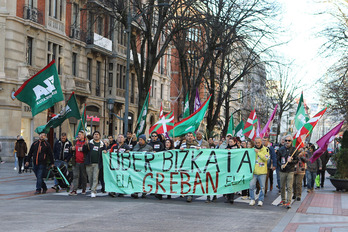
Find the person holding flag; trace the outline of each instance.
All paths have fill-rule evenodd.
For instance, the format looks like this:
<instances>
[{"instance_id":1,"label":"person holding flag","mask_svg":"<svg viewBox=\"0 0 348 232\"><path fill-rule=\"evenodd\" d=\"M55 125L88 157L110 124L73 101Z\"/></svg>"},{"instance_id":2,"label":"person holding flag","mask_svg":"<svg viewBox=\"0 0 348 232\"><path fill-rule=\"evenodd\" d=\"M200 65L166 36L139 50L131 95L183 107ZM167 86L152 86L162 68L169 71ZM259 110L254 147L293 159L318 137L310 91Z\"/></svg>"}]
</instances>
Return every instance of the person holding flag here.
<instances>
[{"instance_id":1,"label":"person holding flag","mask_svg":"<svg viewBox=\"0 0 348 232\"><path fill-rule=\"evenodd\" d=\"M296 151L296 148L292 146L292 139L291 135L289 135L285 137L285 145L279 149L278 154L277 160L277 164L280 168L280 181L281 197L281 201L279 205L284 206L288 208L291 208L291 203L293 191L293 186L294 172L295 166L298 162L298 151Z\"/></svg>"}]
</instances>

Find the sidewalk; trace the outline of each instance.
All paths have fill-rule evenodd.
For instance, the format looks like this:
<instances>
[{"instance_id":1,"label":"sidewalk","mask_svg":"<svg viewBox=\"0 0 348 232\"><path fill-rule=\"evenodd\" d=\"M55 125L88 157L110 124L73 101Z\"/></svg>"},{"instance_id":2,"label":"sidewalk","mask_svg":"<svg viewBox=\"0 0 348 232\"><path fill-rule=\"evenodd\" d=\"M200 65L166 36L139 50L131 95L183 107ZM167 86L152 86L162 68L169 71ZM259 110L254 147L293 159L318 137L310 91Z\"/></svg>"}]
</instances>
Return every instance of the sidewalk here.
<instances>
[{"instance_id":1,"label":"sidewalk","mask_svg":"<svg viewBox=\"0 0 348 232\"><path fill-rule=\"evenodd\" d=\"M302 197L303 201L299 202L294 202L293 206L272 231L276 232L282 231L287 232L293 231L300 232L312 232L316 231L321 232L339 232L348 231L348 193L344 192L336 192L334 187L331 183L329 179L326 179L324 188L315 190L314 192L307 194L306 189L303 192Z\"/></svg>"}]
</instances>

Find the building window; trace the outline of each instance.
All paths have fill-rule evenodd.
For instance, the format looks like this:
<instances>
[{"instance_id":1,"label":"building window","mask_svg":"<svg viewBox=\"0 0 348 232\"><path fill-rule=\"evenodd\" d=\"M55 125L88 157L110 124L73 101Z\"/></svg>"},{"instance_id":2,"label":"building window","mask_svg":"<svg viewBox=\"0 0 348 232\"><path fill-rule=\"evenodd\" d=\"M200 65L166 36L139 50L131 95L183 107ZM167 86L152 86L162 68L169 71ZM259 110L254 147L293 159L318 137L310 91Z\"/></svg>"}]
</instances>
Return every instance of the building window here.
<instances>
[{"instance_id":1,"label":"building window","mask_svg":"<svg viewBox=\"0 0 348 232\"><path fill-rule=\"evenodd\" d=\"M243 90L238 90L238 99L239 103L243 103Z\"/></svg>"},{"instance_id":2,"label":"building window","mask_svg":"<svg viewBox=\"0 0 348 232\"><path fill-rule=\"evenodd\" d=\"M163 55L160 59L160 74L162 74L163 76L164 72L164 57Z\"/></svg>"},{"instance_id":3,"label":"building window","mask_svg":"<svg viewBox=\"0 0 348 232\"><path fill-rule=\"evenodd\" d=\"M27 46L26 57L27 63L28 65L32 65L32 60L33 54L32 56L33 48L33 38L29 37L27 37Z\"/></svg>"},{"instance_id":4,"label":"building window","mask_svg":"<svg viewBox=\"0 0 348 232\"><path fill-rule=\"evenodd\" d=\"M97 24L97 32L99 35L103 35L103 18L102 17L98 17Z\"/></svg>"},{"instance_id":5,"label":"building window","mask_svg":"<svg viewBox=\"0 0 348 232\"><path fill-rule=\"evenodd\" d=\"M157 88L156 90L157 80L152 80L151 96L151 97L156 98L156 92Z\"/></svg>"},{"instance_id":6,"label":"building window","mask_svg":"<svg viewBox=\"0 0 348 232\"><path fill-rule=\"evenodd\" d=\"M79 5L76 3L74 3L73 6L72 19L71 23L73 27L77 28L79 24Z\"/></svg>"},{"instance_id":7,"label":"building window","mask_svg":"<svg viewBox=\"0 0 348 232\"><path fill-rule=\"evenodd\" d=\"M100 78L101 66L101 62L97 61L97 65L96 76L96 96L100 96Z\"/></svg>"},{"instance_id":8,"label":"building window","mask_svg":"<svg viewBox=\"0 0 348 232\"><path fill-rule=\"evenodd\" d=\"M73 76L77 76L77 53L74 53L73 51L72 56L72 74Z\"/></svg>"},{"instance_id":9,"label":"building window","mask_svg":"<svg viewBox=\"0 0 348 232\"><path fill-rule=\"evenodd\" d=\"M109 19L109 35L108 35L110 40L113 41L114 41L114 17L110 16Z\"/></svg>"},{"instance_id":10,"label":"building window","mask_svg":"<svg viewBox=\"0 0 348 232\"><path fill-rule=\"evenodd\" d=\"M126 35L124 25L121 23L119 23L118 30L118 43L121 45L126 46Z\"/></svg>"},{"instance_id":11,"label":"building window","mask_svg":"<svg viewBox=\"0 0 348 232\"><path fill-rule=\"evenodd\" d=\"M117 84L117 88L121 89L125 89L125 82L126 70L126 66L122 66L124 65L117 64L117 81L116 79Z\"/></svg>"},{"instance_id":12,"label":"building window","mask_svg":"<svg viewBox=\"0 0 348 232\"><path fill-rule=\"evenodd\" d=\"M63 47L57 44L50 42L48 42L47 47L47 64L51 62L53 60L57 61L56 62L58 74L61 74L62 70L61 69L63 57Z\"/></svg>"},{"instance_id":13,"label":"building window","mask_svg":"<svg viewBox=\"0 0 348 232\"><path fill-rule=\"evenodd\" d=\"M109 76L108 85L109 87L113 87L113 63L109 63Z\"/></svg>"},{"instance_id":14,"label":"building window","mask_svg":"<svg viewBox=\"0 0 348 232\"><path fill-rule=\"evenodd\" d=\"M92 66L92 60L91 58L87 58L87 80L89 80L89 90L91 90L91 82L92 68L91 70Z\"/></svg>"},{"instance_id":15,"label":"building window","mask_svg":"<svg viewBox=\"0 0 348 232\"><path fill-rule=\"evenodd\" d=\"M161 84L160 94L160 98L163 99L164 99L164 86L165 85Z\"/></svg>"}]
</instances>

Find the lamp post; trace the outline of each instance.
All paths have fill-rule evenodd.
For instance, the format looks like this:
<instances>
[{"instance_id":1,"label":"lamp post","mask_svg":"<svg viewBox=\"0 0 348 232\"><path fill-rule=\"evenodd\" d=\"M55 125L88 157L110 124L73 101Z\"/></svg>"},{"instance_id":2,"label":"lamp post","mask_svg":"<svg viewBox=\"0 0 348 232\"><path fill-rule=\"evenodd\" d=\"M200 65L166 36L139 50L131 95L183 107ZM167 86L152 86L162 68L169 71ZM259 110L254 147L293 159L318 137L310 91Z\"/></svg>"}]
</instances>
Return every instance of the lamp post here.
<instances>
[{"instance_id":1,"label":"lamp post","mask_svg":"<svg viewBox=\"0 0 348 232\"><path fill-rule=\"evenodd\" d=\"M128 7L127 22L127 31L126 29L127 35L127 51L126 76L126 81L125 100L125 111L123 119L124 123L124 132L126 136L126 134L128 130L128 123L129 105L129 83L130 63L130 49L131 29L131 24L133 20L137 20L139 17L143 15L145 11L142 13L133 18L131 14L130 5L130 3ZM150 7L154 7L169 6L169 4L167 3L160 3L160 4L149 6Z\"/></svg>"}]
</instances>

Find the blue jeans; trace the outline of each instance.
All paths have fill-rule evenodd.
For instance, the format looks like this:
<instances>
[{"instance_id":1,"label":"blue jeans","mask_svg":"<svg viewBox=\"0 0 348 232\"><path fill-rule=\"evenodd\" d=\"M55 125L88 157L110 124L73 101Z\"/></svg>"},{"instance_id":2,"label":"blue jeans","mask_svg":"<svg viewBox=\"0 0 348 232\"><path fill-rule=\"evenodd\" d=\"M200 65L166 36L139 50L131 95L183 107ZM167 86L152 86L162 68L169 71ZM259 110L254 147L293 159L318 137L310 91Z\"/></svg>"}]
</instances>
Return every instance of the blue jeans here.
<instances>
[{"instance_id":1,"label":"blue jeans","mask_svg":"<svg viewBox=\"0 0 348 232\"><path fill-rule=\"evenodd\" d=\"M35 174L37 179L36 186L36 191L40 191L41 193L41 189L46 190L47 190L47 187L43 179L46 172L46 166L44 165L34 165L33 168L33 170Z\"/></svg>"},{"instance_id":2,"label":"blue jeans","mask_svg":"<svg viewBox=\"0 0 348 232\"><path fill-rule=\"evenodd\" d=\"M66 168L67 171L68 167L68 164L64 161L60 160L56 160L54 163L54 164L56 167L60 167L62 163ZM54 184L57 185L58 185L58 182L54 176Z\"/></svg>"},{"instance_id":3,"label":"blue jeans","mask_svg":"<svg viewBox=\"0 0 348 232\"><path fill-rule=\"evenodd\" d=\"M306 170L307 182L307 189L310 190L314 188L315 179L317 175L317 173L315 172L311 172L308 170Z\"/></svg>"},{"instance_id":4,"label":"blue jeans","mask_svg":"<svg viewBox=\"0 0 348 232\"><path fill-rule=\"evenodd\" d=\"M254 192L256 188L256 183L258 179L260 186L259 202L260 201L264 201L264 193L265 183L267 175L266 174L260 175L253 174L253 178L250 183L250 198L251 200L255 200L255 194Z\"/></svg>"},{"instance_id":5,"label":"blue jeans","mask_svg":"<svg viewBox=\"0 0 348 232\"><path fill-rule=\"evenodd\" d=\"M279 189L281 189L281 187L280 184L281 186L280 181L280 172L279 174L280 170L280 167L277 167L276 169L277 183Z\"/></svg>"}]
</instances>

